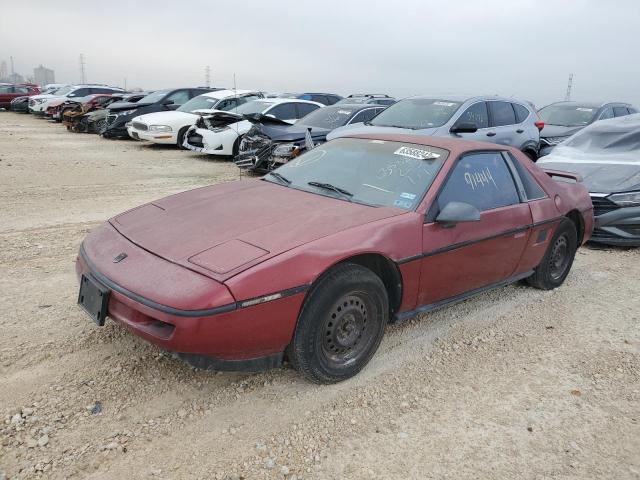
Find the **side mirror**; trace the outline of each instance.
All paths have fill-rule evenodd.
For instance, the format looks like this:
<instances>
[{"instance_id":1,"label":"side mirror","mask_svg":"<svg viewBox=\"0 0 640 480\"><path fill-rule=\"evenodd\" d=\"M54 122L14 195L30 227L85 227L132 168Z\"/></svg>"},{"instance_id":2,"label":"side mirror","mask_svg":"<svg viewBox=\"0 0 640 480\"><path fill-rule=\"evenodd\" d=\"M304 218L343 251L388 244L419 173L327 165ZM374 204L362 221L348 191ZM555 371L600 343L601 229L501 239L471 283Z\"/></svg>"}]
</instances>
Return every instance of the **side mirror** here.
<instances>
[{"instance_id":1,"label":"side mirror","mask_svg":"<svg viewBox=\"0 0 640 480\"><path fill-rule=\"evenodd\" d=\"M478 129L476 123L466 122L456 123L450 130L450 133L458 134L463 133L475 133Z\"/></svg>"},{"instance_id":2,"label":"side mirror","mask_svg":"<svg viewBox=\"0 0 640 480\"><path fill-rule=\"evenodd\" d=\"M458 223L480 221L480 211L475 207L467 203L461 202L449 202L441 211L438 215L435 220L438 224L439 222L443 228L449 228L453 227Z\"/></svg>"}]
</instances>

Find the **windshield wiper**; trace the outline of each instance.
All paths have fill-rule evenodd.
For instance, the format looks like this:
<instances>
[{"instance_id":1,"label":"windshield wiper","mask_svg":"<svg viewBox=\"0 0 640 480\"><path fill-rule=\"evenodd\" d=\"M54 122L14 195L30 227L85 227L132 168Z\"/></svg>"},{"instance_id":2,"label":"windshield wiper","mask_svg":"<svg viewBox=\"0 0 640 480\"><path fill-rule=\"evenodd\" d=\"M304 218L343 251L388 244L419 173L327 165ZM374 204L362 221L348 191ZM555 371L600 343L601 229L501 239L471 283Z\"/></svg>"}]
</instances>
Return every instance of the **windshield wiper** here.
<instances>
[{"instance_id":1,"label":"windshield wiper","mask_svg":"<svg viewBox=\"0 0 640 480\"><path fill-rule=\"evenodd\" d=\"M306 182L308 185L336 192L350 198L354 195L350 192L341 188L328 183L317 182L315 181Z\"/></svg>"},{"instance_id":2,"label":"windshield wiper","mask_svg":"<svg viewBox=\"0 0 640 480\"><path fill-rule=\"evenodd\" d=\"M287 185L291 184L291 180L276 172L269 172L269 176L270 175L277 179L281 182Z\"/></svg>"}]
</instances>

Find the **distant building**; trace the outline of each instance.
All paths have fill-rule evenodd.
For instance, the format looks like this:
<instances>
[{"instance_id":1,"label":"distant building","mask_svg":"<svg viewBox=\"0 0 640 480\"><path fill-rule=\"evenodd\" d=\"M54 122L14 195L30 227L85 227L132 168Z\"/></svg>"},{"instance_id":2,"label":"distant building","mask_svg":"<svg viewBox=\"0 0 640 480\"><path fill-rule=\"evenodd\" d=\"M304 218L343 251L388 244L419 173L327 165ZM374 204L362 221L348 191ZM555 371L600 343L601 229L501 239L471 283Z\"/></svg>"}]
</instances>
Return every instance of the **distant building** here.
<instances>
[{"instance_id":1,"label":"distant building","mask_svg":"<svg viewBox=\"0 0 640 480\"><path fill-rule=\"evenodd\" d=\"M5 79L8 75L7 63L4 60L0 62L0 80Z\"/></svg>"},{"instance_id":2,"label":"distant building","mask_svg":"<svg viewBox=\"0 0 640 480\"><path fill-rule=\"evenodd\" d=\"M33 70L34 74L34 83L35 83L41 86L52 83L55 83L55 75L53 70L45 67L41 64L41 65Z\"/></svg>"}]
</instances>

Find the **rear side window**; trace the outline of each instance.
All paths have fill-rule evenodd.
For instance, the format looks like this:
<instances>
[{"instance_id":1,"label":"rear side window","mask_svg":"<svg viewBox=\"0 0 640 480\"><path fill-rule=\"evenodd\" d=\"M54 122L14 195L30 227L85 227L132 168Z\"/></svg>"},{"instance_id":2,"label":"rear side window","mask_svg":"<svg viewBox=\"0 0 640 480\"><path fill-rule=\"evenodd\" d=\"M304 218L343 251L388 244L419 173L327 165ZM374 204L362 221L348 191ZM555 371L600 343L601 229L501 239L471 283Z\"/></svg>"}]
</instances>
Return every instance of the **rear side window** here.
<instances>
[{"instance_id":1,"label":"rear side window","mask_svg":"<svg viewBox=\"0 0 640 480\"><path fill-rule=\"evenodd\" d=\"M489 152L487 153L475 153L466 155L459 159L440 194L438 198L438 206L442 209L451 201L468 203L483 211L516 204L520 201L512 175L500 152Z\"/></svg>"},{"instance_id":2,"label":"rear side window","mask_svg":"<svg viewBox=\"0 0 640 480\"><path fill-rule=\"evenodd\" d=\"M81 88L74 91L69 94L69 97L73 96L74 97L83 97L88 95L92 92L90 88Z\"/></svg>"},{"instance_id":3,"label":"rear side window","mask_svg":"<svg viewBox=\"0 0 640 480\"><path fill-rule=\"evenodd\" d=\"M548 195L542 189L526 168L510 153L509 154L522 183L528 200L535 200L544 198Z\"/></svg>"},{"instance_id":4,"label":"rear side window","mask_svg":"<svg viewBox=\"0 0 640 480\"><path fill-rule=\"evenodd\" d=\"M599 119L600 120L609 119L614 117L613 109L610 107L608 107L600 114Z\"/></svg>"},{"instance_id":5,"label":"rear side window","mask_svg":"<svg viewBox=\"0 0 640 480\"><path fill-rule=\"evenodd\" d=\"M378 113L379 109L370 108L372 109L368 109L362 110L356 114L353 118L349 123L351 124L356 123L365 122L370 120Z\"/></svg>"},{"instance_id":6,"label":"rear side window","mask_svg":"<svg viewBox=\"0 0 640 480\"><path fill-rule=\"evenodd\" d=\"M173 104L177 105L181 105L188 101L189 99L189 91L187 90L180 90L175 92L168 96L166 100L174 101L173 102Z\"/></svg>"},{"instance_id":7,"label":"rear side window","mask_svg":"<svg viewBox=\"0 0 640 480\"><path fill-rule=\"evenodd\" d=\"M299 103L297 104L296 105L298 114L292 118L301 118L312 112L320 107L316 105L303 103Z\"/></svg>"},{"instance_id":8,"label":"rear side window","mask_svg":"<svg viewBox=\"0 0 640 480\"><path fill-rule=\"evenodd\" d=\"M329 103L328 98L324 95L312 95L310 96L311 98L309 99L326 105L330 104Z\"/></svg>"},{"instance_id":9,"label":"rear side window","mask_svg":"<svg viewBox=\"0 0 640 480\"><path fill-rule=\"evenodd\" d=\"M614 115L617 117L625 116L628 115L628 111L626 107L614 107Z\"/></svg>"},{"instance_id":10,"label":"rear side window","mask_svg":"<svg viewBox=\"0 0 640 480\"><path fill-rule=\"evenodd\" d=\"M521 123L528 117L530 113L528 109L522 105L516 103L512 103L515 112L516 118L516 123Z\"/></svg>"},{"instance_id":11,"label":"rear side window","mask_svg":"<svg viewBox=\"0 0 640 480\"><path fill-rule=\"evenodd\" d=\"M630 114L634 114L638 112L633 108L628 108L629 115Z\"/></svg>"},{"instance_id":12,"label":"rear side window","mask_svg":"<svg viewBox=\"0 0 640 480\"><path fill-rule=\"evenodd\" d=\"M501 126L512 125L516 123L515 115L514 110L511 103L499 101L492 101L488 103L492 118L492 126L496 127Z\"/></svg>"},{"instance_id":13,"label":"rear side window","mask_svg":"<svg viewBox=\"0 0 640 480\"><path fill-rule=\"evenodd\" d=\"M467 123L471 123L475 124L478 129L487 128L489 125L488 113L487 109L486 102L478 102L466 109L456 122L456 124Z\"/></svg>"}]
</instances>

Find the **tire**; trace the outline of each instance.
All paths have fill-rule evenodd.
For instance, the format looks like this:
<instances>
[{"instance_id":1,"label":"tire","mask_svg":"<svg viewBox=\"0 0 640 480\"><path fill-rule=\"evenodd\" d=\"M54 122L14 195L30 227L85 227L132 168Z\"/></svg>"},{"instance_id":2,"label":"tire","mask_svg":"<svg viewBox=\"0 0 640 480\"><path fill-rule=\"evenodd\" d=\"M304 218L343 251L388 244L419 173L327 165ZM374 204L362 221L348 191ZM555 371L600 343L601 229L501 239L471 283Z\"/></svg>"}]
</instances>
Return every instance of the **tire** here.
<instances>
[{"instance_id":1,"label":"tire","mask_svg":"<svg viewBox=\"0 0 640 480\"><path fill-rule=\"evenodd\" d=\"M345 263L334 267L313 286L302 308L291 343L287 349L288 359L296 369L313 382L324 384L336 383L356 375L369 361L376 351L382 339L388 321L389 309L387 292L380 278L367 268L355 264Z\"/></svg>"},{"instance_id":2,"label":"tire","mask_svg":"<svg viewBox=\"0 0 640 480\"><path fill-rule=\"evenodd\" d=\"M179 130L177 137L177 145L179 149L184 150L188 150L187 148L183 146L184 139L185 135L190 127L184 127Z\"/></svg>"},{"instance_id":3,"label":"tire","mask_svg":"<svg viewBox=\"0 0 640 480\"><path fill-rule=\"evenodd\" d=\"M232 160L236 158L238 156L239 150L239 145L242 137L239 136L234 142L232 149Z\"/></svg>"},{"instance_id":4,"label":"tire","mask_svg":"<svg viewBox=\"0 0 640 480\"><path fill-rule=\"evenodd\" d=\"M535 268L534 274L526 280L531 286L545 290L550 290L559 287L565 280L572 266L577 248L577 234L575 226L571 220L564 218L561 222L550 242L547 250L540 264Z\"/></svg>"},{"instance_id":5,"label":"tire","mask_svg":"<svg viewBox=\"0 0 640 480\"><path fill-rule=\"evenodd\" d=\"M106 128L106 119L98 119L94 124L94 132L98 134L102 134Z\"/></svg>"}]
</instances>

